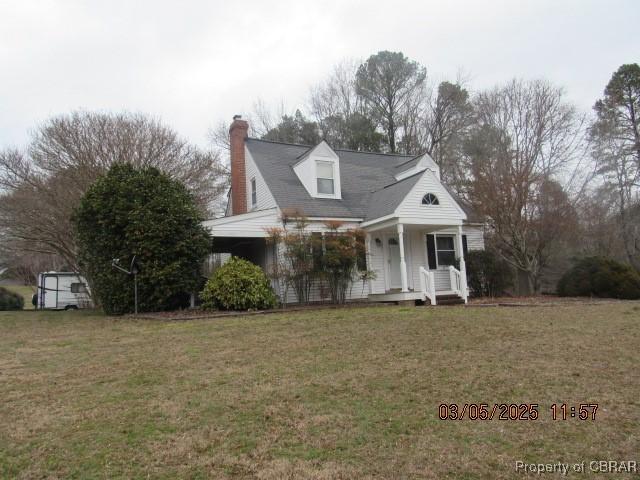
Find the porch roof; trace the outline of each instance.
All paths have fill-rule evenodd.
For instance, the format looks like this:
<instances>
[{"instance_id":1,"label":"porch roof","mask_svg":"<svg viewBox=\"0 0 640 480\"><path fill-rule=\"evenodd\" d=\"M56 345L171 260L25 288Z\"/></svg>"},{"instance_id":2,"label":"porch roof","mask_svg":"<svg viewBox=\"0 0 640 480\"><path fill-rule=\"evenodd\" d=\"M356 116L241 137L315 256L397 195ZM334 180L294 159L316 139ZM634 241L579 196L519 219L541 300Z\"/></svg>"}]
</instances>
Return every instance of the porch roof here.
<instances>
[{"instance_id":1,"label":"porch roof","mask_svg":"<svg viewBox=\"0 0 640 480\"><path fill-rule=\"evenodd\" d=\"M210 220L203 222L203 226L208 229L210 234L214 237L263 238L268 236L267 229L275 227L281 227L278 210L276 207L270 209L262 210Z\"/></svg>"},{"instance_id":2,"label":"porch roof","mask_svg":"<svg viewBox=\"0 0 640 480\"><path fill-rule=\"evenodd\" d=\"M400 217L392 214L387 216L375 219L371 221L362 223L361 226L364 230L369 232L387 230L394 230L400 224L404 226L406 230L418 230L426 232L441 230L448 227L456 227L464 224L465 222L461 220L448 219L446 220L432 219L425 223L425 218L409 217Z\"/></svg>"}]
</instances>

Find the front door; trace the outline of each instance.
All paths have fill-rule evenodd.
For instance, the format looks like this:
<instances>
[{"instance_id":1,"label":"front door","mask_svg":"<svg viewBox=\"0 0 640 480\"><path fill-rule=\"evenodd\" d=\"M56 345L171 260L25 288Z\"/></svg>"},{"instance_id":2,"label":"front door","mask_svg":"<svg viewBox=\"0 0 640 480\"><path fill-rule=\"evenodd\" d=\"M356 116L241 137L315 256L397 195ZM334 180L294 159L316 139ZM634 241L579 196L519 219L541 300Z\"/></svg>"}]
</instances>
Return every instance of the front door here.
<instances>
[{"instance_id":1,"label":"front door","mask_svg":"<svg viewBox=\"0 0 640 480\"><path fill-rule=\"evenodd\" d=\"M45 276L44 285L44 308L57 308L58 284L58 278L54 276Z\"/></svg>"},{"instance_id":2,"label":"front door","mask_svg":"<svg viewBox=\"0 0 640 480\"><path fill-rule=\"evenodd\" d=\"M389 283L391 288L401 288L402 286L401 282L400 261L400 251L398 237L388 237L388 251Z\"/></svg>"}]
</instances>

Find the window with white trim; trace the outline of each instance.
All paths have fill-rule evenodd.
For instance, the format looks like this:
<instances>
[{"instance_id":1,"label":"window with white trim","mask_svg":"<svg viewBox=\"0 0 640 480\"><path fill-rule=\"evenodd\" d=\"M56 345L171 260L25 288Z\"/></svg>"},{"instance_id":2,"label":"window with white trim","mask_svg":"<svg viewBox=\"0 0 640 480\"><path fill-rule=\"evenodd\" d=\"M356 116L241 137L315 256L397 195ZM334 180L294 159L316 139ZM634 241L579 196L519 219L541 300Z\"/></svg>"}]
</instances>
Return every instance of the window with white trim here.
<instances>
[{"instance_id":1,"label":"window with white trim","mask_svg":"<svg viewBox=\"0 0 640 480\"><path fill-rule=\"evenodd\" d=\"M422 205L439 205L439 201L436 195L432 193L428 193L422 197Z\"/></svg>"},{"instance_id":2,"label":"window with white trim","mask_svg":"<svg viewBox=\"0 0 640 480\"><path fill-rule=\"evenodd\" d=\"M436 254L438 267L454 265L455 267L456 261L456 255L454 243L454 236L446 235L436 235Z\"/></svg>"},{"instance_id":3,"label":"window with white trim","mask_svg":"<svg viewBox=\"0 0 640 480\"><path fill-rule=\"evenodd\" d=\"M252 178L250 184L251 182L251 204L254 208L257 204L257 190L256 179Z\"/></svg>"},{"instance_id":4,"label":"window with white trim","mask_svg":"<svg viewBox=\"0 0 640 480\"><path fill-rule=\"evenodd\" d=\"M333 162L317 160L316 163L317 187L317 193L321 195L335 195L334 182L334 167Z\"/></svg>"}]
</instances>

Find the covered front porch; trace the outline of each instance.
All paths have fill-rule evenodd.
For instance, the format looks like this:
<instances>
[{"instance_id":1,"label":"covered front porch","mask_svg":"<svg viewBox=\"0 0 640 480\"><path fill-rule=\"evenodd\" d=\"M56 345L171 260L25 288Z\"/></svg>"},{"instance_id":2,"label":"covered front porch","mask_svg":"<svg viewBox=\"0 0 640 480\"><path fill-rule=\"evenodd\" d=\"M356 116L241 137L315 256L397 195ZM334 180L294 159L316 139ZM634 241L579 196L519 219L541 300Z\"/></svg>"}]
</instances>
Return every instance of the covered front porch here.
<instances>
[{"instance_id":1,"label":"covered front porch","mask_svg":"<svg viewBox=\"0 0 640 480\"><path fill-rule=\"evenodd\" d=\"M468 296L465 255L467 248L462 224L425 224L408 219L394 218L377 224L365 225L367 264L376 274L376 278L370 282L368 298L373 301L387 301L391 302L421 300L434 305L438 304L438 299L456 297L467 303Z\"/></svg>"}]
</instances>

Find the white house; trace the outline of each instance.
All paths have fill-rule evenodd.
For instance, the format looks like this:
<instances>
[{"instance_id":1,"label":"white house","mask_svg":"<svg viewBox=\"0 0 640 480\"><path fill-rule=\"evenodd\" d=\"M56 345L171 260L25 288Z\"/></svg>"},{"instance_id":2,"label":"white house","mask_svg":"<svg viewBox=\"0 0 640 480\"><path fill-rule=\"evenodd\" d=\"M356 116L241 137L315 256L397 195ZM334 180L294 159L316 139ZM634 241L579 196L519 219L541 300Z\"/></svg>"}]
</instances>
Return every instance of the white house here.
<instances>
[{"instance_id":1,"label":"white house","mask_svg":"<svg viewBox=\"0 0 640 480\"><path fill-rule=\"evenodd\" d=\"M366 232L366 259L368 269L376 272L376 279L369 282L364 289L355 285L350 294L351 299L367 298L377 301L423 300L435 304L438 297L456 295L466 301L467 297L465 254L468 249L484 249L482 225L469 209L461 204L440 180L440 168L428 154L415 156L361 152L333 149L324 141L314 146L281 143L247 138L248 123L236 115L230 129L231 155L231 186L226 216L205 222L213 237L216 251L231 253L248 259L266 269L277 257L278 249L266 245L267 228L282 227L282 212L292 210L304 213L310 223L309 232L324 232L327 219L344 222L344 228L360 228ZM321 300L320 291L312 293L312 300Z\"/></svg>"}]
</instances>

